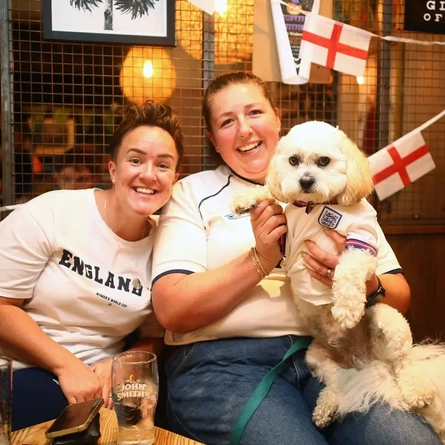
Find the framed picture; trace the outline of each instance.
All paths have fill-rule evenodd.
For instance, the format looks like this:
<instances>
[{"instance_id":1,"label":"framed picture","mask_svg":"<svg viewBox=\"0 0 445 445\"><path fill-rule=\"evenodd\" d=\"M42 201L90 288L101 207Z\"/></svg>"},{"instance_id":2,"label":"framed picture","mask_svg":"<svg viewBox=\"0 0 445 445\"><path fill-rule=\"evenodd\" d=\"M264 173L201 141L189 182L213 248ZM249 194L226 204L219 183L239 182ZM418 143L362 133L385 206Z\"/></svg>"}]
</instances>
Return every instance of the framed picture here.
<instances>
[{"instance_id":1,"label":"framed picture","mask_svg":"<svg viewBox=\"0 0 445 445\"><path fill-rule=\"evenodd\" d=\"M175 46L175 0L141 0L137 1L125 0L42 0L43 20L43 39L90 42L114 43L159 46Z\"/></svg>"}]
</instances>

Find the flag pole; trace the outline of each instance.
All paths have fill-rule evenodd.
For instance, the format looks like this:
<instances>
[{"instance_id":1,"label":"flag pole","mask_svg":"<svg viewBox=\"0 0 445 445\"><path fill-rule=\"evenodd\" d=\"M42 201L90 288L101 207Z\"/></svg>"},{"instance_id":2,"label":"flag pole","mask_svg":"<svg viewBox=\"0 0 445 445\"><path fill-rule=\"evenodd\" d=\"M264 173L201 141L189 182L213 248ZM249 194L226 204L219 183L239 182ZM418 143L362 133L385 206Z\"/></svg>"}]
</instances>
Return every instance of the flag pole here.
<instances>
[{"instance_id":1,"label":"flag pole","mask_svg":"<svg viewBox=\"0 0 445 445\"><path fill-rule=\"evenodd\" d=\"M417 129L418 131L422 131L426 128L434 123L438 120L445 115L445 108L444 110L423 124L419 127Z\"/></svg>"},{"instance_id":2,"label":"flag pole","mask_svg":"<svg viewBox=\"0 0 445 445\"><path fill-rule=\"evenodd\" d=\"M410 137L413 133L422 132L423 130L431 125L437 121L445 115L445 109L438 114L424 123L418 127L417 127L397 140L397 141L401 142Z\"/></svg>"},{"instance_id":3,"label":"flag pole","mask_svg":"<svg viewBox=\"0 0 445 445\"><path fill-rule=\"evenodd\" d=\"M14 205L9 205L1 207L0 208L0 213L6 211L14 210L16 208L22 205L23 204L18 204Z\"/></svg>"}]
</instances>

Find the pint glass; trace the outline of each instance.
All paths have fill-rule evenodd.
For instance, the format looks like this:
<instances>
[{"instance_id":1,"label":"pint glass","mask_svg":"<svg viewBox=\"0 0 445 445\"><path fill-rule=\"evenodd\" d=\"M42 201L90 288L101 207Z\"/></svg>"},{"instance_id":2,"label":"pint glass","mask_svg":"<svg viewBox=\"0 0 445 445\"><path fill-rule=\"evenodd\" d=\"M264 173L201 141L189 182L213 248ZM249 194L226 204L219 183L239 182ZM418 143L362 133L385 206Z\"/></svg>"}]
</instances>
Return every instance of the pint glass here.
<instances>
[{"instance_id":1,"label":"pint glass","mask_svg":"<svg viewBox=\"0 0 445 445\"><path fill-rule=\"evenodd\" d=\"M0 356L0 445L10 445L11 437L11 415L12 393L12 360L6 357Z\"/></svg>"},{"instance_id":2,"label":"pint glass","mask_svg":"<svg viewBox=\"0 0 445 445\"><path fill-rule=\"evenodd\" d=\"M144 445L151 445L155 443L154 432L154 416L157 403L159 383L157 359L155 354L143 351L128 351L114 356L112 366L112 398L118 421L119 434L118 439L118 444L123 445L137 444Z\"/></svg>"}]
</instances>

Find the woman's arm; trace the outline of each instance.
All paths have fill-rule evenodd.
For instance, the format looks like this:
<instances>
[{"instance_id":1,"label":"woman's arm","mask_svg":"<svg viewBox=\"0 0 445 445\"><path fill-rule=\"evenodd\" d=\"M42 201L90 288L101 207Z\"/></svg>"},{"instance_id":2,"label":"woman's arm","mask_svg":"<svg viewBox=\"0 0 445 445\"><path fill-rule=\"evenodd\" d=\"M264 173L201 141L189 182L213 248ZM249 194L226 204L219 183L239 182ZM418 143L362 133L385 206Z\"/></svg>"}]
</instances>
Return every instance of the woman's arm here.
<instances>
[{"instance_id":1,"label":"woman's arm","mask_svg":"<svg viewBox=\"0 0 445 445\"><path fill-rule=\"evenodd\" d=\"M315 278L328 286L332 286L332 279L335 273L335 268L338 263L339 256L328 254L311 241L307 241L306 243L311 255L304 254L305 261L310 268L309 273ZM377 275L386 291L383 302L393 307L402 313L407 312L410 302L410 288L402 273L393 274L389 273ZM332 238L337 244L339 252L343 252L346 238L335 231L330 229L326 229L326 234ZM367 283L367 295L370 295L376 291L379 284L375 273ZM328 268L333 270L329 278L326 276Z\"/></svg>"},{"instance_id":2,"label":"woman's arm","mask_svg":"<svg viewBox=\"0 0 445 445\"><path fill-rule=\"evenodd\" d=\"M382 301L383 302L396 309L403 314L405 314L409 307L411 295L410 292L410 288L403 274L399 273L395 274L386 273L378 276L381 282L386 291L385 296ZM378 284L375 275L372 279L373 283L372 287L368 285L368 296L376 290L377 290Z\"/></svg>"},{"instance_id":3,"label":"woman's arm","mask_svg":"<svg viewBox=\"0 0 445 445\"><path fill-rule=\"evenodd\" d=\"M69 403L79 402L101 396L99 379L87 366L70 352L47 336L27 313L20 307L25 300L0 297L0 343L13 354L14 358L44 369L58 376L60 386Z\"/></svg>"},{"instance_id":4,"label":"woman's arm","mask_svg":"<svg viewBox=\"0 0 445 445\"><path fill-rule=\"evenodd\" d=\"M0 237L2 244L0 251L0 317L0 343L18 359L24 362L41 368L53 373L58 377L60 386L69 403L73 403L93 398L100 394L100 382L93 372L70 352L48 337L31 317L22 308L23 302L32 297L36 283L47 263L53 250L52 242L54 235L54 222L50 211L40 213L35 209L42 205L38 199L43 199L45 195L21 206L0 223Z\"/></svg>"},{"instance_id":5,"label":"woman's arm","mask_svg":"<svg viewBox=\"0 0 445 445\"><path fill-rule=\"evenodd\" d=\"M213 323L227 314L243 299L247 292L259 282L260 278L248 253L221 267L210 271L190 274L172 274L166 275L157 280L152 289L153 304L156 315L160 322L167 330L180 333L190 332Z\"/></svg>"},{"instance_id":6,"label":"woman's arm","mask_svg":"<svg viewBox=\"0 0 445 445\"><path fill-rule=\"evenodd\" d=\"M261 279L253 262L250 252L247 252L224 265L213 270L186 275L181 273L174 273L163 276L154 283L152 291L153 306L157 318L163 327L171 331L180 333L189 332L208 325L220 319L232 310ZM281 206L268 201L263 201L258 207L251 212L251 220L256 242L256 248L262 265L266 272L270 273L282 257L279 249L278 240L286 231L286 219L282 212Z\"/></svg>"}]
</instances>

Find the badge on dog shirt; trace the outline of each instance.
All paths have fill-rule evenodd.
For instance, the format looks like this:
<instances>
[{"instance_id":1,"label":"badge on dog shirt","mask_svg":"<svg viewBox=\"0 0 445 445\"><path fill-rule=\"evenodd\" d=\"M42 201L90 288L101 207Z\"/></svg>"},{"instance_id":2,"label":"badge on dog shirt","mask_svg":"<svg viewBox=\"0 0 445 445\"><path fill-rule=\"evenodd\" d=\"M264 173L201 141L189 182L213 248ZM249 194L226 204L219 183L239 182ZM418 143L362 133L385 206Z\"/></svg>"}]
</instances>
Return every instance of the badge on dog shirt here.
<instances>
[{"instance_id":1,"label":"badge on dog shirt","mask_svg":"<svg viewBox=\"0 0 445 445\"><path fill-rule=\"evenodd\" d=\"M337 228L341 219L342 219L342 215L338 212L331 208L327 206L324 206L319 216L318 221L320 225L333 229Z\"/></svg>"}]
</instances>

